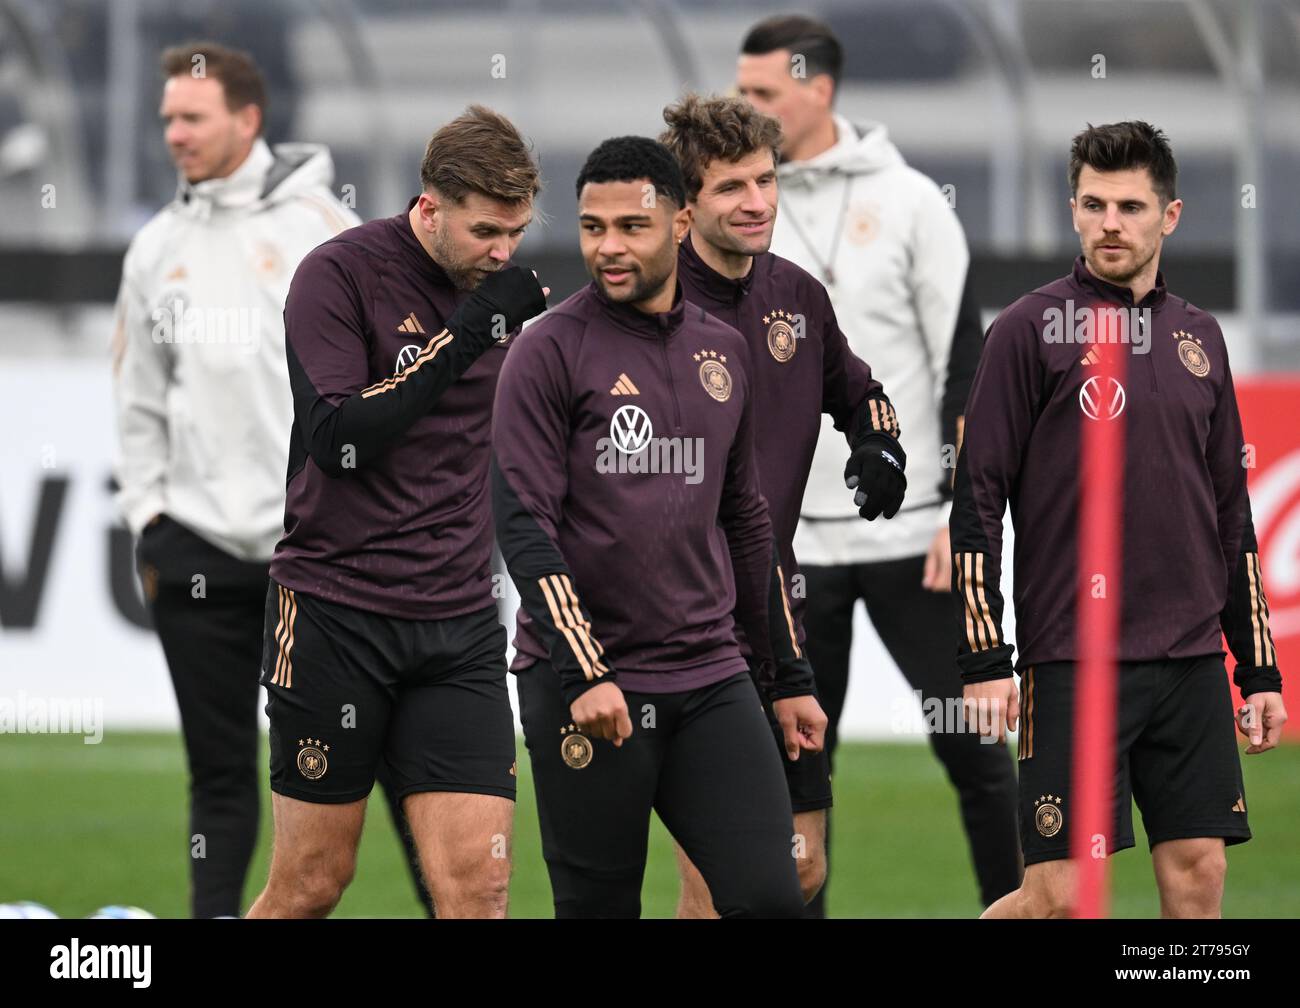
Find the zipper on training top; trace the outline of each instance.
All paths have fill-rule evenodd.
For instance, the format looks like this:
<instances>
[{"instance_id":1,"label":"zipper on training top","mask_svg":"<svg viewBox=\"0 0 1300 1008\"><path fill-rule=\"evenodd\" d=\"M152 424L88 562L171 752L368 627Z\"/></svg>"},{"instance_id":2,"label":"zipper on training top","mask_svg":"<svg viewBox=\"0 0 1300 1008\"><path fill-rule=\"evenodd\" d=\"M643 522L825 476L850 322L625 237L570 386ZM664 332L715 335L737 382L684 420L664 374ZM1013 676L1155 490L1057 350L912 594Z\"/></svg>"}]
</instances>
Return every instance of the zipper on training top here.
<instances>
[{"instance_id":1,"label":"zipper on training top","mask_svg":"<svg viewBox=\"0 0 1300 1008\"><path fill-rule=\"evenodd\" d=\"M672 398L674 414L674 431L680 431L682 427L680 408L667 349L668 334L663 330L661 325L660 341L665 373Z\"/></svg>"}]
</instances>

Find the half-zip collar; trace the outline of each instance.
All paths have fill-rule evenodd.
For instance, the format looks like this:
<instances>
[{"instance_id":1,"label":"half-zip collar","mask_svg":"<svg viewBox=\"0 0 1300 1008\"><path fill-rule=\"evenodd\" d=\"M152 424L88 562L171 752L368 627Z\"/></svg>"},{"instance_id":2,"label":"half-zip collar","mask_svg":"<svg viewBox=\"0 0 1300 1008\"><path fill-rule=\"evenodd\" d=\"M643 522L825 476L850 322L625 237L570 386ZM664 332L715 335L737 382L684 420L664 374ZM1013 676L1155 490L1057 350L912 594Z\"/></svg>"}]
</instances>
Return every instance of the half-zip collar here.
<instances>
[{"instance_id":1,"label":"half-zip collar","mask_svg":"<svg viewBox=\"0 0 1300 1008\"><path fill-rule=\"evenodd\" d=\"M739 305L748 294L760 268L770 256L767 252L753 257L749 271L741 278L735 279L720 273L702 259L694 247L692 233L688 232L687 238L681 243L679 261L683 269L687 271L696 288L701 292L721 305L732 307Z\"/></svg>"},{"instance_id":2,"label":"half-zip collar","mask_svg":"<svg viewBox=\"0 0 1300 1008\"><path fill-rule=\"evenodd\" d=\"M1118 300L1126 307L1150 308L1157 309L1163 304L1167 294L1163 274L1158 271L1155 285L1139 304L1134 305L1131 288L1113 284L1098 277L1089 271L1082 253L1076 260L1072 273L1074 281L1081 287L1090 288L1105 298Z\"/></svg>"},{"instance_id":3,"label":"half-zip collar","mask_svg":"<svg viewBox=\"0 0 1300 1008\"><path fill-rule=\"evenodd\" d=\"M405 211L389 219L405 259L422 275L436 285L454 288L451 278L429 254L412 230L409 218L410 211L418 201L418 196L410 200ZM463 292L457 291L458 296Z\"/></svg>"},{"instance_id":4,"label":"half-zip collar","mask_svg":"<svg viewBox=\"0 0 1300 1008\"><path fill-rule=\"evenodd\" d=\"M647 339L669 341L681 327L684 321L686 304L680 282L676 284L673 305L666 313L644 313L627 304L614 302L607 298L599 284L593 280L590 285L606 317L619 328L639 337Z\"/></svg>"}]
</instances>

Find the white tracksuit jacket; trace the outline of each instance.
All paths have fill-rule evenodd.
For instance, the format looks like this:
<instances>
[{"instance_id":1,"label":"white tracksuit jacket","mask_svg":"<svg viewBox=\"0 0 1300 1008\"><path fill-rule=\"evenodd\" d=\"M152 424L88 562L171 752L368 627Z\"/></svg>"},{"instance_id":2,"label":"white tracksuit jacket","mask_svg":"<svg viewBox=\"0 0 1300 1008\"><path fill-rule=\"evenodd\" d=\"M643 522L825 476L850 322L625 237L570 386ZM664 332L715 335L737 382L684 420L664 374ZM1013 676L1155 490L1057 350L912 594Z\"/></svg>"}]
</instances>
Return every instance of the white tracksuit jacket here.
<instances>
[{"instance_id":1,"label":"white tracksuit jacket","mask_svg":"<svg viewBox=\"0 0 1300 1008\"><path fill-rule=\"evenodd\" d=\"M907 165L879 123L858 127L836 114L837 144L812 159L779 165L780 202L771 251L799 264L825 283L840 325L854 352L869 364L896 409L907 459L908 492L902 510L891 520L862 521L843 482L844 439L825 415L793 548L802 565L836 565L897 559L925 553L949 511L939 486L951 476L955 455L944 469L940 413L954 333L969 258L962 227L948 200L932 180Z\"/></svg>"},{"instance_id":2,"label":"white tracksuit jacket","mask_svg":"<svg viewBox=\"0 0 1300 1008\"><path fill-rule=\"evenodd\" d=\"M268 145L260 138L242 165L229 176L191 185L182 180L175 199L143 227L128 246L118 298L113 348L118 444L115 474L119 488L117 502L130 528L137 534L154 514L164 513L223 551L243 561L268 562L283 530L288 440L293 415L284 346L283 309L290 281L301 259L313 248L360 220L332 194L333 164L326 147L307 144Z\"/></svg>"}]
</instances>

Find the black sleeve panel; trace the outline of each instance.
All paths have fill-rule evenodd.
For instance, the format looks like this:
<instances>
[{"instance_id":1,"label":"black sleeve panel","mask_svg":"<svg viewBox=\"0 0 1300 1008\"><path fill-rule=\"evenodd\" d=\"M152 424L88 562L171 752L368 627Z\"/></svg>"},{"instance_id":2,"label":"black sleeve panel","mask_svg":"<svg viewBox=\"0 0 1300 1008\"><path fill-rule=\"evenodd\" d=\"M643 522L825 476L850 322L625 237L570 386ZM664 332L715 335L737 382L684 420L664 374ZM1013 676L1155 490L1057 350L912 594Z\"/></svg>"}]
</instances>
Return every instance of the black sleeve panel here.
<instances>
[{"instance_id":1,"label":"black sleeve panel","mask_svg":"<svg viewBox=\"0 0 1300 1008\"><path fill-rule=\"evenodd\" d=\"M764 687L769 701L816 694L815 679L811 665L798 645L797 632L789 601L784 588L785 582L784 573L778 559L779 551L774 541L772 552L772 568L769 587L768 606L770 639L775 669L770 683L765 682L761 669L759 677L760 686Z\"/></svg>"},{"instance_id":2,"label":"black sleeve panel","mask_svg":"<svg viewBox=\"0 0 1300 1008\"><path fill-rule=\"evenodd\" d=\"M960 452L962 436L961 422L983 345L983 335L978 304L975 300L968 270L959 309L951 347L941 403L941 432L944 444L954 446L954 451ZM951 479L946 476L941 480L940 491L944 499L950 499L952 495Z\"/></svg>"},{"instance_id":3,"label":"black sleeve panel","mask_svg":"<svg viewBox=\"0 0 1300 1008\"><path fill-rule=\"evenodd\" d=\"M1001 633L1005 601L1000 590L1000 543L995 548L989 543L976 510L963 450L959 458L955 476L953 512L950 519L950 528L962 530L952 538L952 590L960 636L957 662L964 682L975 683L1011 675L1013 647L1005 643Z\"/></svg>"},{"instance_id":4,"label":"black sleeve panel","mask_svg":"<svg viewBox=\"0 0 1300 1008\"><path fill-rule=\"evenodd\" d=\"M1221 625L1230 649L1236 661L1233 677L1243 696L1259 692L1281 692L1282 684L1275 647L1269 625L1269 610L1263 587L1262 572L1253 525L1249 518L1243 537L1242 550L1228 586L1228 599L1221 616Z\"/></svg>"},{"instance_id":5,"label":"black sleeve panel","mask_svg":"<svg viewBox=\"0 0 1300 1008\"><path fill-rule=\"evenodd\" d=\"M444 392L493 344L491 336L455 336L452 328L458 321L454 315L447 328L431 339L412 363L401 373L358 391L336 406L330 404L312 384L295 351L292 340L285 340L296 425L309 456L328 477L343 477L377 462L416 421L431 411Z\"/></svg>"},{"instance_id":6,"label":"black sleeve panel","mask_svg":"<svg viewBox=\"0 0 1300 1008\"><path fill-rule=\"evenodd\" d=\"M548 652L550 662L560 676L562 688L569 704L593 685L616 680L615 672L602 660L604 649L592 633L590 614L576 595L568 567L559 550L515 492L494 456L491 467L491 488L496 535L507 568L531 620L531 628Z\"/></svg>"}]
</instances>

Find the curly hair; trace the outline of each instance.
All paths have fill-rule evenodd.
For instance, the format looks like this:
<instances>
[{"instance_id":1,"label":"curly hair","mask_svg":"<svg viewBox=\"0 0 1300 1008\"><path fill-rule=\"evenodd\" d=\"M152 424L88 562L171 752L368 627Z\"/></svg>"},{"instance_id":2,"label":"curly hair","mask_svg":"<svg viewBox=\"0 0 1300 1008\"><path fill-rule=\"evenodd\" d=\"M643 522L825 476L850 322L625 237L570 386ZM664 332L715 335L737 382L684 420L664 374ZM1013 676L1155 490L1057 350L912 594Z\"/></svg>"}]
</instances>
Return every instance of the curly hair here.
<instances>
[{"instance_id":1,"label":"curly hair","mask_svg":"<svg viewBox=\"0 0 1300 1008\"><path fill-rule=\"evenodd\" d=\"M771 149L775 161L782 137L779 121L759 112L747 101L738 97L705 97L689 92L677 102L664 108L663 117L668 127L658 138L673 154L681 167L688 198L693 201L699 196L705 170L715 160L734 162L764 149Z\"/></svg>"}]
</instances>

